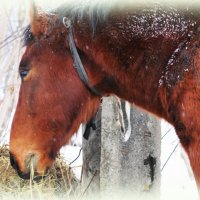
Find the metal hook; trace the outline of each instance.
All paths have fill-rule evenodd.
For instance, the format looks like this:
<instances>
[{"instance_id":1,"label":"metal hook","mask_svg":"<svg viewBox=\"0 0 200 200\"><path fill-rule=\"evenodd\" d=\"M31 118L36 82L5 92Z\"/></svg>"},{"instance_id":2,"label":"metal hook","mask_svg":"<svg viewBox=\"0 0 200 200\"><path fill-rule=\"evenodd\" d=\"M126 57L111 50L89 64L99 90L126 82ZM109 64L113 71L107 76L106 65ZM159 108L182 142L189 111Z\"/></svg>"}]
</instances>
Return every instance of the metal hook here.
<instances>
[{"instance_id":1,"label":"metal hook","mask_svg":"<svg viewBox=\"0 0 200 200\"><path fill-rule=\"evenodd\" d=\"M63 24L67 29L71 27L71 20L66 17L63 17Z\"/></svg>"}]
</instances>

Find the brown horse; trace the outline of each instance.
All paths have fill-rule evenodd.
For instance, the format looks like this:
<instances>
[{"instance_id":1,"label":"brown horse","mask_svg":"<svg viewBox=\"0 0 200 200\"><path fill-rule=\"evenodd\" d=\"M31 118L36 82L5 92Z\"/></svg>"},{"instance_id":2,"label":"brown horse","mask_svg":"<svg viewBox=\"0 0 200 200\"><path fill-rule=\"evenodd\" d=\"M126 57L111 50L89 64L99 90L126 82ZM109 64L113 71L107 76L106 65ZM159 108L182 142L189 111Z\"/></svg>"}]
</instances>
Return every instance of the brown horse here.
<instances>
[{"instance_id":1,"label":"brown horse","mask_svg":"<svg viewBox=\"0 0 200 200\"><path fill-rule=\"evenodd\" d=\"M191 8L187 10L155 5L128 9L113 8L104 12L100 9L87 7L81 10L61 9L49 14L43 13L36 10L33 12L30 26L25 31L25 40L26 50L20 63L19 70L22 80L18 103L12 126L10 141L11 163L21 177L25 178L29 177L30 171L29 167L31 158L33 160L35 172L39 175L44 175L53 162L61 147L66 144L81 123L86 123L94 116L100 104L101 96L115 95L139 106L171 123L175 128L180 141L188 155L198 185L200 188L200 81L199 77L200 67L200 13Z\"/></svg>"}]
</instances>

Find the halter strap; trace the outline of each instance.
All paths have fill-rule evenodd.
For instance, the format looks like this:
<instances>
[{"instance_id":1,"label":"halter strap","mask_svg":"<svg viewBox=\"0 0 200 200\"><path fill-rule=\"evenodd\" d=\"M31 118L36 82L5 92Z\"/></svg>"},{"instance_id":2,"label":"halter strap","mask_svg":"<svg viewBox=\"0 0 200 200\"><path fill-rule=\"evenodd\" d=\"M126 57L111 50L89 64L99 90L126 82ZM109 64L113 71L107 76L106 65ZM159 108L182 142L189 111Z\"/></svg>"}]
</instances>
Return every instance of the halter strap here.
<instances>
[{"instance_id":1,"label":"halter strap","mask_svg":"<svg viewBox=\"0 0 200 200\"><path fill-rule=\"evenodd\" d=\"M74 67L76 70L80 78L88 89L93 93L96 95L101 97L102 96L98 90L90 84L87 74L84 67L82 63L79 55L74 41L72 25L71 20L66 17L63 18L63 23L66 28L68 29L69 37L69 45L71 53L74 63Z\"/></svg>"}]
</instances>

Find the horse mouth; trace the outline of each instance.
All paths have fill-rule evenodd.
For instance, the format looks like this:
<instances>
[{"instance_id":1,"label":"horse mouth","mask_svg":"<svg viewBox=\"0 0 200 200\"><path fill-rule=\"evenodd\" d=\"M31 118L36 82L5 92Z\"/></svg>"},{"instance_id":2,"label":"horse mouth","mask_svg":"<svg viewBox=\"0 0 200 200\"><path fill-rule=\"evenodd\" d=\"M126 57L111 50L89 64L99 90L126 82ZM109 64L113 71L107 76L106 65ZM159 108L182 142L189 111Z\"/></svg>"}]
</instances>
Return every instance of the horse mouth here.
<instances>
[{"instance_id":1,"label":"horse mouth","mask_svg":"<svg viewBox=\"0 0 200 200\"><path fill-rule=\"evenodd\" d=\"M35 167L34 166L36 162L37 159L36 158L34 155L30 155L28 159L27 158L25 163L27 163L26 172L22 172L19 166L17 161L12 153L10 151L10 163L13 168L14 168L17 173L19 177L25 180L31 180L29 179L36 181L40 181L40 180L45 178L48 175L41 175L36 171L34 169ZM48 168L46 171L48 172ZM49 173L45 173L43 174L47 174Z\"/></svg>"},{"instance_id":2,"label":"horse mouth","mask_svg":"<svg viewBox=\"0 0 200 200\"><path fill-rule=\"evenodd\" d=\"M19 177L25 180L30 180L30 179L36 182L38 182L42 180L46 177L48 176L46 175L42 175L44 176L40 175L37 175L37 172L33 177L32 175L29 171L29 173L23 173L19 171L17 171Z\"/></svg>"}]
</instances>

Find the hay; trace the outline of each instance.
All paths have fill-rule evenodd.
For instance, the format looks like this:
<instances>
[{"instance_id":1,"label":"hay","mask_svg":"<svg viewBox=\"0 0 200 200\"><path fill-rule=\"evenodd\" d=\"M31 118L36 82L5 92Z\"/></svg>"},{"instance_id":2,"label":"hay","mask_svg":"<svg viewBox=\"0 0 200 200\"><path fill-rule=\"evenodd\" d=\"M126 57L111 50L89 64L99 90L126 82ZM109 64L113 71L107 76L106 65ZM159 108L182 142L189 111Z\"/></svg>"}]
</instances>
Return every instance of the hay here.
<instances>
[{"instance_id":1,"label":"hay","mask_svg":"<svg viewBox=\"0 0 200 200\"><path fill-rule=\"evenodd\" d=\"M78 180L76 179L69 166L66 165L66 164L60 156L56 160L54 166L50 170L48 176L39 181L29 180L24 180L20 178L10 164L9 153L8 146L4 145L5 146L0 147L0 199L10 199L11 197L15 199L49 199L66 198L71 196L75 191L78 187Z\"/></svg>"}]
</instances>

